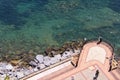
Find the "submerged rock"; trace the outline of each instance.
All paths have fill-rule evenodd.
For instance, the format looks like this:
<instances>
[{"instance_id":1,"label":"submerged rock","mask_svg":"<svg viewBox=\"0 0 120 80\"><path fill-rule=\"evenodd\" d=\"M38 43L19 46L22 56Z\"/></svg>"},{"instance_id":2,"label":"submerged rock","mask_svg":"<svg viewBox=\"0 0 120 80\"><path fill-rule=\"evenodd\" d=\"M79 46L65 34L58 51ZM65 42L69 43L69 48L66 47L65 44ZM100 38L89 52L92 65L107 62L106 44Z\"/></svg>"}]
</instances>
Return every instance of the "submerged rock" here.
<instances>
[{"instance_id":1,"label":"submerged rock","mask_svg":"<svg viewBox=\"0 0 120 80\"><path fill-rule=\"evenodd\" d=\"M11 60L10 62L13 66L17 66L21 61L22 60Z\"/></svg>"}]
</instances>

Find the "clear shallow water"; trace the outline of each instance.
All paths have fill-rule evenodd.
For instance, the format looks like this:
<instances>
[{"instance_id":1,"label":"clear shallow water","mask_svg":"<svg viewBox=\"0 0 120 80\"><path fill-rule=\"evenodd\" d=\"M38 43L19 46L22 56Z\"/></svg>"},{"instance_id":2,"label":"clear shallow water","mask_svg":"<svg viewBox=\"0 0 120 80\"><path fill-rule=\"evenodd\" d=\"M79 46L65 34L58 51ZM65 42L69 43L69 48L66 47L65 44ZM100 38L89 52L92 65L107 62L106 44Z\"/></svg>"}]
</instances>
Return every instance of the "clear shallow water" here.
<instances>
[{"instance_id":1,"label":"clear shallow water","mask_svg":"<svg viewBox=\"0 0 120 80\"><path fill-rule=\"evenodd\" d=\"M85 37L88 39L92 39L96 38L96 39L100 36L102 36L104 40L106 40L112 44L115 48L116 53L120 55L119 50L120 52L120 31L120 4L119 0L90 0L24 0L1 0L0 3L0 51L1 57L2 57L6 55L12 55L16 54L32 52L35 54L41 53L43 51L47 48L53 46L59 46L66 42L70 41L75 40L83 39Z\"/></svg>"}]
</instances>

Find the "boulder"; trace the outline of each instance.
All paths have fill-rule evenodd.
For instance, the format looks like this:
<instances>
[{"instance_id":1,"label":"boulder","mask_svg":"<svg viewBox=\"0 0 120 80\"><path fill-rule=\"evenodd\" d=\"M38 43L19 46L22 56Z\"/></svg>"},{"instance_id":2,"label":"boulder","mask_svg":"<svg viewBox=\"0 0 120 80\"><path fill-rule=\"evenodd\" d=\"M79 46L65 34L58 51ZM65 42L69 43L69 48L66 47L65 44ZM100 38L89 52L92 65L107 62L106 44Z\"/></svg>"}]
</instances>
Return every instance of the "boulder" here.
<instances>
[{"instance_id":1,"label":"boulder","mask_svg":"<svg viewBox=\"0 0 120 80\"><path fill-rule=\"evenodd\" d=\"M36 60L40 61L38 62L41 63L43 62L43 55L37 55L36 58Z\"/></svg>"},{"instance_id":2,"label":"boulder","mask_svg":"<svg viewBox=\"0 0 120 80\"><path fill-rule=\"evenodd\" d=\"M53 64L59 61L58 60L56 57L52 57L50 61L51 64Z\"/></svg>"},{"instance_id":3,"label":"boulder","mask_svg":"<svg viewBox=\"0 0 120 80\"><path fill-rule=\"evenodd\" d=\"M37 62L31 61L28 63L32 66L37 66L39 64L35 63Z\"/></svg>"},{"instance_id":4,"label":"boulder","mask_svg":"<svg viewBox=\"0 0 120 80\"><path fill-rule=\"evenodd\" d=\"M22 60L11 60L10 62L13 66L17 66Z\"/></svg>"},{"instance_id":5,"label":"boulder","mask_svg":"<svg viewBox=\"0 0 120 80\"><path fill-rule=\"evenodd\" d=\"M59 54L58 54L53 57L57 58L57 59L59 62L62 58L63 57Z\"/></svg>"},{"instance_id":6,"label":"boulder","mask_svg":"<svg viewBox=\"0 0 120 80\"><path fill-rule=\"evenodd\" d=\"M49 56L45 56L43 59L43 62L45 66L49 66L51 62L50 59L50 57Z\"/></svg>"},{"instance_id":7,"label":"boulder","mask_svg":"<svg viewBox=\"0 0 120 80\"><path fill-rule=\"evenodd\" d=\"M6 67L7 70L11 70L15 68L11 65L11 64L7 64Z\"/></svg>"},{"instance_id":8,"label":"boulder","mask_svg":"<svg viewBox=\"0 0 120 80\"><path fill-rule=\"evenodd\" d=\"M50 59L50 57L48 56L46 56L44 57L43 58L44 61L49 61Z\"/></svg>"},{"instance_id":9,"label":"boulder","mask_svg":"<svg viewBox=\"0 0 120 80\"><path fill-rule=\"evenodd\" d=\"M38 68L39 66L41 70L42 69L46 67L45 64L41 63L42 64L38 64Z\"/></svg>"},{"instance_id":10,"label":"boulder","mask_svg":"<svg viewBox=\"0 0 120 80\"><path fill-rule=\"evenodd\" d=\"M24 76L23 72L16 72L17 77L18 79L23 77Z\"/></svg>"},{"instance_id":11,"label":"boulder","mask_svg":"<svg viewBox=\"0 0 120 80\"><path fill-rule=\"evenodd\" d=\"M32 70L37 71L38 71L37 67L36 67Z\"/></svg>"}]
</instances>

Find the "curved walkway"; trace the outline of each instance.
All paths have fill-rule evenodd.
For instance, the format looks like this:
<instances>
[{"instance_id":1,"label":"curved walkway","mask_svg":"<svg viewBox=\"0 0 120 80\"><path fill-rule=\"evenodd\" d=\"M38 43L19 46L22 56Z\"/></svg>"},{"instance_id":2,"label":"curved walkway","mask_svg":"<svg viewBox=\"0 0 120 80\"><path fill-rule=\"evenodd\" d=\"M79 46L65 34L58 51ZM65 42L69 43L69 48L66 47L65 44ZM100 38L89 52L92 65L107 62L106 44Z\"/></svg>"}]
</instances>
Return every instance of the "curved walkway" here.
<instances>
[{"instance_id":1,"label":"curved walkway","mask_svg":"<svg viewBox=\"0 0 120 80\"><path fill-rule=\"evenodd\" d=\"M97 78L97 80L120 80L120 78L119 74L117 70L113 70L110 72L108 72L108 71L110 67L110 60L113 55L113 48L108 44L104 42L102 42L99 44L97 44L97 41L92 41L94 42L90 42L84 45L82 51L81 51L78 63L78 65L75 69L70 63L69 65L70 61L69 61L65 63L61 64L62 65L67 63L69 64L61 68L59 68L59 70L52 71L48 70L48 71L50 74L45 75L42 73L38 74L34 76L32 78L26 79L28 80L32 80L33 78L34 77L34 79L35 80L93 80L93 78ZM38 76L41 75L42 75L42 77ZM35 79L35 76L37 76L36 79ZM61 66L60 65L58 66L57 67ZM54 69L55 68L51 69L54 70Z\"/></svg>"},{"instance_id":2,"label":"curved walkway","mask_svg":"<svg viewBox=\"0 0 120 80\"><path fill-rule=\"evenodd\" d=\"M104 42L101 42L103 43L97 45L97 42L96 41L92 42L85 44L82 51L80 55L78 66L78 67L73 70L72 70L60 75L61 76L58 76L50 80L71 80L73 78L76 80L93 80L93 79L95 75L96 70L99 70L99 74L100 73L98 77L97 76L97 80L120 80L120 76L119 75L116 71L117 70L114 70L110 72L108 72L110 66L109 65L109 59L107 58L111 58L113 54L113 50L111 46L108 44ZM111 74L112 73L114 74Z\"/></svg>"}]
</instances>

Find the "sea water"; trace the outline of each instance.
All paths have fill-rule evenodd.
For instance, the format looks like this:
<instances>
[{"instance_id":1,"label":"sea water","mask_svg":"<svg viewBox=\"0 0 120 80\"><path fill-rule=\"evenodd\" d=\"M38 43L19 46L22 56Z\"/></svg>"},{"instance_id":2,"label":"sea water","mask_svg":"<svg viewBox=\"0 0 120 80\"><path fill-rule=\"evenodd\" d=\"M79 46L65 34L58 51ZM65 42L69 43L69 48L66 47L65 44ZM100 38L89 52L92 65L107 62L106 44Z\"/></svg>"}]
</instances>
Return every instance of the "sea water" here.
<instances>
[{"instance_id":1,"label":"sea water","mask_svg":"<svg viewBox=\"0 0 120 80\"><path fill-rule=\"evenodd\" d=\"M115 49L117 55L120 55L120 26L120 0L0 0L0 58L5 57L9 55L24 54L30 53L39 54L45 50L46 48L56 46L58 47L67 42L75 40L79 40L85 38L89 40L90 39L96 39L100 36L101 36L103 40L107 41L112 44Z\"/></svg>"}]
</instances>

